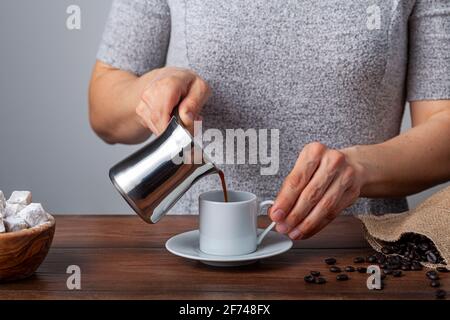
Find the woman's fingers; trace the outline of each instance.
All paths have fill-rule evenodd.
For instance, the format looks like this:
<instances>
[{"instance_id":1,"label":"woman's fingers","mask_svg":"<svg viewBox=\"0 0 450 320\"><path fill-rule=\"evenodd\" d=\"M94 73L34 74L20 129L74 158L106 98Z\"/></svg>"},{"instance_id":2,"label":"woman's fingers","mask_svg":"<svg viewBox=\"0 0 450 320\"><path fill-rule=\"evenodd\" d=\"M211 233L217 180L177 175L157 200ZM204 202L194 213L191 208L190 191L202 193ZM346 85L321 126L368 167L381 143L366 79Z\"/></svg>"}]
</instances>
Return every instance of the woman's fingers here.
<instances>
[{"instance_id":1,"label":"woman's fingers","mask_svg":"<svg viewBox=\"0 0 450 320\"><path fill-rule=\"evenodd\" d=\"M306 239L312 236L320 231L326 226L345 209L354 203L357 198L358 198L359 194L359 189L357 188L354 188L350 189L345 192L343 197L337 208L336 208L333 216L329 216L334 218L330 219L326 219L322 220L320 224L313 230L308 234L303 237L303 239Z\"/></svg>"},{"instance_id":2,"label":"woman's fingers","mask_svg":"<svg viewBox=\"0 0 450 320\"><path fill-rule=\"evenodd\" d=\"M290 231L289 236L294 239L308 238L319 231L330 222L344 209L354 201L358 196L353 193L351 188L353 184L355 174L353 168L348 166L336 177L326 192L315 206L303 220L301 221Z\"/></svg>"},{"instance_id":3,"label":"woman's fingers","mask_svg":"<svg viewBox=\"0 0 450 320\"><path fill-rule=\"evenodd\" d=\"M141 102L145 103L146 108L140 103L136 109L136 112L141 118L145 116L144 122L155 134L159 134L163 132L169 123L174 107L180 104L179 109L180 118L186 126L193 126L193 121L198 118L198 114L210 95L210 88L204 81L193 72L185 69L175 68L166 68L161 70L157 78L154 79L142 93Z\"/></svg>"},{"instance_id":4,"label":"woman's fingers","mask_svg":"<svg viewBox=\"0 0 450 320\"><path fill-rule=\"evenodd\" d=\"M275 222L282 222L287 216L297 201L300 195L309 182L314 173L320 165L321 159L326 150L325 146L319 143L311 143L304 147L299 156L292 171L286 178L277 196L273 205L270 210L270 217Z\"/></svg>"},{"instance_id":5,"label":"woman's fingers","mask_svg":"<svg viewBox=\"0 0 450 320\"><path fill-rule=\"evenodd\" d=\"M339 152L335 150L327 150L321 160L319 167L307 185L301 193L295 205L283 223L277 226L277 230L283 233L287 233L305 219L319 202L323 200L323 196L326 194L329 187L332 182L339 173L345 162L345 157Z\"/></svg>"},{"instance_id":6,"label":"woman's fingers","mask_svg":"<svg viewBox=\"0 0 450 320\"><path fill-rule=\"evenodd\" d=\"M362 182L362 174L351 162L343 152L327 148L319 143L313 143L306 146L302 151L292 171L285 180L281 189L271 210L270 215L273 221L277 222L276 231L289 234L292 239L301 239L310 237L322 229L329 223L344 209L350 205L358 198Z\"/></svg>"},{"instance_id":7,"label":"woman's fingers","mask_svg":"<svg viewBox=\"0 0 450 320\"><path fill-rule=\"evenodd\" d=\"M193 129L194 120L199 118L199 115L204 104L205 104L211 93L211 91L207 83L202 79L197 77L193 82L190 87L186 96L182 100L179 106L179 112L181 120L185 126L189 129Z\"/></svg>"}]
</instances>

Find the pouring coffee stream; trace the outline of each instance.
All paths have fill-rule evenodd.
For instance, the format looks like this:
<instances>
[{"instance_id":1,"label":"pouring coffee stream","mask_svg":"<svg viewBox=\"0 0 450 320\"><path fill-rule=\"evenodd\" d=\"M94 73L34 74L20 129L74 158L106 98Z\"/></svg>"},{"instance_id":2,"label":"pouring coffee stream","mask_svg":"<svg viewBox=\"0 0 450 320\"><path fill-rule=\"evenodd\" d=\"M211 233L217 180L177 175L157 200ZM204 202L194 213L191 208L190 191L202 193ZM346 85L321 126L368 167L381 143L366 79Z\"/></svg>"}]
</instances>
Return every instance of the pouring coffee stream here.
<instances>
[{"instance_id":1,"label":"pouring coffee stream","mask_svg":"<svg viewBox=\"0 0 450 320\"><path fill-rule=\"evenodd\" d=\"M178 113L178 108L175 108L171 120L163 133L153 139L143 147L112 167L109 172L109 176L116 189L139 216L148 223L157 223L194 184L206 175L218 174L221 180L225 203L228 201L227 189L224 174L207 156L199 145L195 142L193 137L183 124Z\"/></svg>"},{"instance_id":2,"label":"pouring coffee stream","mask_svg":"<svg viewBox=\"0 0 450 320\"><path fill-rule=\"evenodd\" d=\"M228 194L226 182L224 172L222 170L218 170L218 174L220 178L221 182L221 184L224 196L224 202L228 202Z\"/></svg>"}]
</instances>

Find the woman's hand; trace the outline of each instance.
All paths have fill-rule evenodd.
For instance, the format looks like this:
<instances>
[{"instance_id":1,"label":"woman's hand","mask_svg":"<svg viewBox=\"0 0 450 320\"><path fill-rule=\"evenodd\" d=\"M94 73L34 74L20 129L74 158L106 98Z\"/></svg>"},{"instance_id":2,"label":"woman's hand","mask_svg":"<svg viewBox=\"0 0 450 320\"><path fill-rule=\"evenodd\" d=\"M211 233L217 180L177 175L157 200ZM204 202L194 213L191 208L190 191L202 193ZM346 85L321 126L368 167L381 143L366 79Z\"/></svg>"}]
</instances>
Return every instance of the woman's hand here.
<instances>
[{"instance_id":1,"label":"woman's hand","mask_svg":"<svg viewBox=\"0 0 450 320\"><path fill-rule=\"evenodd\" d=\"M271 219L277 223L276 229L281 233L287 233L291 239L304 239L310 237L322 229L329 223L344 209L352 204L359 197L363 181L363 168L356 163L352 163L351 158L342 151L330 149L320 143L315 142L306 145L300 154L292 171L286 178L270 212Z\"/></svg>"},{"instance_id":2,"label":"woman's hand","mask_svg":"<svg viewBox=\"0 0 450 320\"><path fill-rule=\"evenodd\" d=\"M148 128L154 133L158 135L164 131L170 120L172 112L175 106L179 104L179 112L181 120L188 129L193 129L194 121L200 119L199 115L202 108L211 94L208 84L191 70L172 67L166 67L155 71L157 72L153 78L142 93L140 101L136 108L136 112L142 125Z\"/></svg>"}]
</instances>

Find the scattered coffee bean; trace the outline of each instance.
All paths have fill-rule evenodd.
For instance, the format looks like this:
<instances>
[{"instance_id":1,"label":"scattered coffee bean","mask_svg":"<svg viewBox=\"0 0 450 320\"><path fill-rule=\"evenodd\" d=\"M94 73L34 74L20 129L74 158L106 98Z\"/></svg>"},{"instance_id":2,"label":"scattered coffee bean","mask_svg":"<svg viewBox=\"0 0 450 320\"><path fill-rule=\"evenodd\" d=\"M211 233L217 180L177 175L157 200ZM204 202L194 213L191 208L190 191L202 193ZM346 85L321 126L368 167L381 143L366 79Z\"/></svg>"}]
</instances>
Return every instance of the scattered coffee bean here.
<instances>
[{"instance_id":1,"label":"scattered coffee bean","mask_svg":"<svg viewBox=\"0 0 450 320\"><path fill-rule=\"evenodd\" d=\"M436 291L435 294L436 298L440 299L444 299L446 296L446 291L441 289L440 289Z\"/></svg>"},{"instance_id":2,"label":"scattered coffee bean","mask_svg":"<svg viewBox=\"0 0 450 320\"><path fill-rule=\"evenodd\" d=\"M349 280L349 278L347 274L340 274L336 276L336 279L339 281L344 281Z\"/></svg>"},{"instance_id":3,"label":"scattered coffee bean","mask_svg":"<svg viewBox=\"0 0 450 320\"><path fill-rule=\"evenodd\" d=\"M318 284L322 284L326 283L326 282L325 278L321 277L317 277L316 279L315 277L315 283Z\"/></svg>"},{"instance_id":4,"label":"scattered coffee bean","mask_svg":"<svg viewBox=\"0 0 450 320\"><path fill-rule=\"evenodd\" d=\"M437 263L438 261L438 259L436 255L430 250L426 252L426 257L428 261L428 262L433 263Z\"/></svg>"},{"instance_id":5,"label":"scattered coffee bean","mask_svg":"<svg viewBox=\"0 0 450 320\"><path fill-rule=\"evenodd\" d=\"M429 271L426 274L427 277L431 280L438 280L439 278L439 276L437 272L433 270Z\"/></svg>"},{"instance_id":6,"label":"scattered coffee bean","mask_svg":"<svg viewBox=\"0 0 450 320\"><path fill-rule=\"evenodd\" d=\"M316 277L320 276L320 272L318 271L311 271L310 274L315 277Z\"/></svg>"},{"instance_id":7,"label":"scattered coffee bean","mask_svg":"<svg viewBox=\"0 0 450 320\"><path fill-rule=\"evenodd\" d=\"M352 266L348 266L343 269L347 272L354 272L355 270L356 269Z\"/></svg>"},{"instance_id":8,"label":"scattered coffee bean","mask_svg":"<svg viewBox=\"0 0 450 320\"><path fill-rule=\"evenodd\" d=\"M385 264L387 259L385 258L387 257L381 254L380 256L377 256L377 263L381 264Z\"/></svg>"},{"instance_id":9,"label":"scattered coffee bean","mask_svg":"<svg viewBox=\"0 0 450 320\"><path fill-rule=\"evenodd\" d=\"M419 244L419 248L421 251L425 251L424 252L429 250L429 244L425 242Z\"/></svg>"},{"instance_id":10,"label":"scattered coffee bean","mask_svg":"<svg viewBox=\"0 0 450 320\"><path fill-rule=\"evenodd\" d=\"M304 281L308 283L314 283L315 281L315 277L311 275L307 275L304 277Z\"/></svg>"},{"instance_id":11,"label":"scattered coffee bean","mask_svg":"<svg viewBox=\"0 0 450 320\"><path fill-rule=\"evenodd\" d=\"M341 268L340 268L337 266L333 266L329 268L330 272L336 273L340 273L341 272Z\"/></svg>"},{"instance_id":12,"label":"scattered coffee bean","mask_svg":"<svg viewBox=\"0 0 450 320\"><path fill-rule=\"evenodd\" d=\"M411 266L409 265L402 265L401 268L401 270L406 271L407 271L411 270Z\"/></svg>"},{"instance_id":13,"label":"scattered coffee bean","mask_svg":"<svg viewBox=\"0 0 450 320\"><path fill-rule=\"evenodd\" d=\"M364 257L359 257L361 256L354 258L353 262L356 263L361 263L365 262L365 261Z\"/></svg>"},{"instance_id":14,"label":"scattered coffee bean","mask_svg":"<svg viewBox=\"0 0 450 320\"><path fill-rule=\"evenodd\" d=\"M421 271L423 268L421 264L417 262L413 262L411 266L411 270L416 271Z\"/></svg>"},{"instance_id":15,"label":"scattered coffee bean","mask_svg":"<svg viewBox=\"0 0 450 320\"><path fill-rule=\"evenodd\" d=\"M401 266L400 264L392 263L390 264L388 264L387 268L393 270L398 270L402 267Z\"/></svg>"},{"instance_id":16,"label":"scattered coffee bean","mask_svg":"<svg viewBox=\"0 0 450 320\"><path fill-rule=\"evenodd\" d=\"M384 269L383 272L385 275L389 275L393 273L393 270L391 269Z\"/></svg>"},{"instance_id":17,"label":"scattered coffee bean","mask_svg":"<svg viewBox=\"0 0 450 320\"><path fill-rule=\"evenodd\" d=\"M363 267L357 267L357 269L356 270L360 273L366 273L367 272L367 268Z\"/></svg>"},{"instance_id":18,"label":"scattered coffee bean","mask_svg":"<svg viewBox=\"0 0 450 320\"><path fill-rule=\"evenodd\" d=\"M376 264L383 270L381 277L382 280L386 279L387 275L391 275L394 277L403 277L403 271L419 271L424 269L421 263L426 262L437 264L445 265L445 262L431 240L424 236L410 233L402 236L400 240L393 243L385 242L380 252L375 253L366 257L357 256L352 260L356 264L360 264L366 262ZM348 275L341 272L341 268L336 265L337 261L336 258L331 257L324 260L329 267L329 272L338 273L335 278L339 281L345 281L350 279ZM321 277L321 272L312 270L309 275L304 276L304 282L310 283L323 284L327 282L325 278ZM436 288L440 288L439 275L435 270L426 271L426 277L430 279L430 286ZM355 267L350 265L343 268L345 272L353 272L366 273L368 268L361 266ZM441 299L446 297L446 291L439 289L435 293L437 298ZM445 266L436 267L437 271L443 273L450 272ZM382 287L384 287L384 281L382 281Z\"/></svg>"},{"instance_id":19,"label":"scattered coffee bean","mask_svg":"<svg viewBox=\"0 0 450 320\"><path fill-rule=\"evenodd\" d=\"M387 262L390 264L400 264L402 260L400 256L394 255L396 256L388 256L387 258Z\"/></svg>"},{"instance_id":20,"label":"scattered coffee bean","mask_svg":"<svg viewBox=\"0 0 450 320\"><path fill-rule=\"evenodd\" d=\"M398 270L393 270L392 273L393 276L396 277L401 277L402 275L402 271Z\"/></svg>"},{"instance_id":21,"label":"scattered coffee bean","mask_svg":"<svg viewBox=\"0 0 450 320\"><path fill-rule=\"evenodd\" d=\"M394 250L393 252L392 247L384 246L386 247L382 247L381 250L381 252L386 255L388 255L394 253Z\"/></svg>"},{"instance_id":22,"label":"scattered coffee bean","mask_svg":"<svg viewBox=\"0 0 450 320\"><path fill-rule=\"evenodd\" d=\"M440 282L437 280L433 280L430 282L430 286L435 288L440 287Z\"/></svg>"}]
</instances>

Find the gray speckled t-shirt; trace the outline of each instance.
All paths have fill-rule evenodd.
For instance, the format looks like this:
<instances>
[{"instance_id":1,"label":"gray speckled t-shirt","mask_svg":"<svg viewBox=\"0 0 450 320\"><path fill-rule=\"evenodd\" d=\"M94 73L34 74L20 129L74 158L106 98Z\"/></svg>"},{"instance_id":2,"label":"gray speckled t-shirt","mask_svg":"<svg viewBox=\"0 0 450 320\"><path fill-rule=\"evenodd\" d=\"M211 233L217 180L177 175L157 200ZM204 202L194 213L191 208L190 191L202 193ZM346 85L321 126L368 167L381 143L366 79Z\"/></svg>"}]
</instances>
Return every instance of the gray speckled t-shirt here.
<instances>
[{"instance_id":1,"label":"gray speckled t-shirt","mask_svg":"<svg viewBox=\"0 0 450 320\"><path fill-rule=\"evenodd\" d=\"M262 198L274 198L304 145L313 141L319 141L333 148L342 148L353 145L380 143L398 135L406 100L450 99L450 0L290 0L284 1L262 0L245 1L241 0L115 0L113 5L97 58L113 66L139 75L165 65L173 65L192 69L209 83L214 93L204 108L203 129L212 128L263 128L280 130L280 166L278 174L273 176L261 176L259 165L223 165L230 189L252 191ZM364 199L346 210L351 213L374 213L399 212L407 209L406 199ZM196 184L173 209L173 213L197 213L197 195L202 191L221 188L217 176L209 176Z\"/></svg>"}]
</instances>

